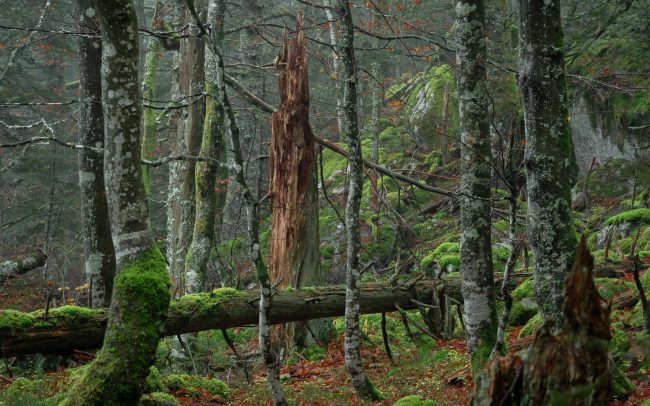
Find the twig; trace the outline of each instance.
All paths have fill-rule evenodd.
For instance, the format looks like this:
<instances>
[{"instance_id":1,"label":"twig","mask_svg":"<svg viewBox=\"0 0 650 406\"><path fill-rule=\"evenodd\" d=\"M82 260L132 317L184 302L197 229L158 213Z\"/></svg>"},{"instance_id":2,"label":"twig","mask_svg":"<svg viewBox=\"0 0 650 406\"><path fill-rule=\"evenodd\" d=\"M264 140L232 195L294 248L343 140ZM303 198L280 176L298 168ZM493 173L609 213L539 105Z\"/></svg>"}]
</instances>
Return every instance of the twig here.
<instances>
[{"instance_id":1,"label":"twig","mask_svg":"<svg viewBox=\"0 0 650 406\"><path fill-rule=\"evenodd\" d=\"M382 334L383 341L386 353L390 363L394 365L394 362L389 342L386 326L386 313L382 312L381 326Z\"/></svg>"}]
</instances>

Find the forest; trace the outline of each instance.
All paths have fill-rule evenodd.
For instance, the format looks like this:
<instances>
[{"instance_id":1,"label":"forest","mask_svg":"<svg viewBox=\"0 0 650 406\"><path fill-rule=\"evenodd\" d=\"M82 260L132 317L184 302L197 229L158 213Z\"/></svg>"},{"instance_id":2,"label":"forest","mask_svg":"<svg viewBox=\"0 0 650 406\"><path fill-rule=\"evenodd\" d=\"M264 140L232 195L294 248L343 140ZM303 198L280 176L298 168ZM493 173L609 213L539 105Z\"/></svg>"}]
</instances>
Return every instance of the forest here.
<instances>
[{"instance_id":1,"label":"forest","mask_svg":"<svg viewBox=\"0 0 650 406\"><path fill-rule=\"evenodd\" d=\"M650 405L650 0L0 0L0 406L153 405L370 405L423 406L464 405Z\"/></svg>"}]
</instances>

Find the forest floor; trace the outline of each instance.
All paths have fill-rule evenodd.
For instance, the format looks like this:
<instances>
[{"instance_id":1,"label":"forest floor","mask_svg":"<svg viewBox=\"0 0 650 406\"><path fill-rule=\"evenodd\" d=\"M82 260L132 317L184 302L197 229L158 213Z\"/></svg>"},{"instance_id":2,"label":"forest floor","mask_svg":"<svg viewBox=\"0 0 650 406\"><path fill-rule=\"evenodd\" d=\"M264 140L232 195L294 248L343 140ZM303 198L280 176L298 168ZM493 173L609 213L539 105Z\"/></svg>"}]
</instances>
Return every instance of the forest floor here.
<instances>
[{"instance_id":1,"label":"forest floor","mask_svg":"<svg viewBox=\"0 0 650 406\"><path fill-rule=\"evenodd\" d=\"M389 362L382 340L378 314L362 316L362 328L365 337L363 355L366 372L386 399L373 404L390 405L404 396L419 395L424 399L434 399L441 405L468 405L473 388L465 342L461 336L455 339L434 341L423 334L416 334L416 342L409 340L401 329L402 325L397 314L387 314L393 362ZM293 356L283 366L281 372L286 395L290 403L296 405L356 405L369 404L356 398L345 369L341 333L341 318L333 322L339 334L326 348L318 347ZM231 393L226 397L214 396L208 392L193 393L184 389L175 391L167 390L181 405L259 405L270 404L264 369L257 363L249 365L249 383L241 369L232 366L234 355L217 332L206 332L199 337L198 345L210 348L203 359L198 353L195 360L198 364L209 358L211 374L228 384ZM88 362L93 357L85 352L70 358L56 358L53 364L40 358L10 361L13 377L7 374L6 367L0 367L0 403L7 406L20 405L50 405L39 401L66 389L75 367ZM39 279L32 275L19 277L11 282L11 289L0 292L0 308L14 307L29 311L42 307L42 293L32 291ZM650 396L650 369L641 373L630 369L627 373L636 388L625 400L614 401L613 405L639 405ZM256 333L254 327L229 330L240 353L254 353L256 349ZM36 397L12 394L11 385L21 375L38 382ZM518 338L522 326L511 328L509 332L509 347L515 351L531 342L532 336Z\"/></svg>"}]
</instances>

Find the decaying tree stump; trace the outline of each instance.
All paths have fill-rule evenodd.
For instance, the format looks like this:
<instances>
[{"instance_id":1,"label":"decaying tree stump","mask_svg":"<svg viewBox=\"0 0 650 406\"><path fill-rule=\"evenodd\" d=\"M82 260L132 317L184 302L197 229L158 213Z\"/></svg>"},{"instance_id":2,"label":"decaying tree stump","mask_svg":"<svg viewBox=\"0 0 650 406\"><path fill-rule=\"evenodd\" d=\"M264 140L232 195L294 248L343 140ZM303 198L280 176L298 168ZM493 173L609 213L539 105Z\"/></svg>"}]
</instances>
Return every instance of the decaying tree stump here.
<instances>
[{"instance_id":1,"label":"decaying tree stump","mask_svg":"<svg viewBox=\"0 0 650 406\"><path fill-rule=\"evenodd\" d=\"M611 375L608 366L608 344L610 340L610 305L604 306L593 281L593 257L589 254L584 236L578 248L575 264L566 281L563 306L564 324L557 335L552 333L552 326L549 321L539 329L525 360L517 355L497 357L486 366L477 379L473 401L474 405L602 405L609 404Z\"/></svg>"},{"instance_id":2,"label":"decaying tree stump","mask_svg":"<svg viewBox=\"0 0 650 406\"><path fill-rule=\"evenodd\" d=\"M279 85L280 99L280 108L272 114L272 134L270 146L270 177L269 196L271 201L272 215L271 241L268 262L269 275L272 281L279 281L278 287L290 287L313 286L322 284L323 280L320 268L320 246L318 220L318 194L315 161L315 140L309 121L309 106L310 102L307 59L301 12L298 16L295 38L290 40L285 33L283 50L276 60L276 65L280 71ZM306 336L304 326L301 324L289 327L289 344L304 346Z\"/></svg>"}]
</instances>

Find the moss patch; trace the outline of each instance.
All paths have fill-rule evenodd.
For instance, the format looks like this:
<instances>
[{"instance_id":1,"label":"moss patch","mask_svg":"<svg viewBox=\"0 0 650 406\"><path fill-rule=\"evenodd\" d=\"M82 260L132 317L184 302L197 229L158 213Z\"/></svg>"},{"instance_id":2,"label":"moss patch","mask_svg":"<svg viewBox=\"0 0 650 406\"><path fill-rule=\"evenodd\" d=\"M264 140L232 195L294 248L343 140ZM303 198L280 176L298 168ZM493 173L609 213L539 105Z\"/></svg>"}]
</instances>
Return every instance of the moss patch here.
<instances>
[{"instance_id":1,"label":"moss patch","mask_svg":"<svg viewBox=\"0 0 650 406\"><path fill-rule=\"evenodd\" d=\"M543 320L542 315L538 313L527 322L522 329L519 334L519 338L525 337L534 334L537 330L543 324Z\"/></svg>"},{"instance_id":2,"label":"moss patch","mask_svg":"<svg viewBox=\"0 0 650 406\"><path fill-rule=\"evenodd\" d=\"M153 392L143 396L140 403L141 406L151 406L164 404L165 405L179 405L178 401L172 395L162 392Z\"/></svg>"},{"instance_id":3,"label":"moss patch","mask_svg":"<svg viewBox=\"0 0 650 406\"><path fill-rule=\"evenodd\" d=\"M395 402L393 406L437 406L436 402L432 400L423 399L420 395L410 395L402 398Z\"/></svg>"},{"instance_id":4,"label":"moss patch","mask_svg":"<svg viewBox=\"0 0 650 406\"><path fill-rule=\"evenodd\" d=\"M229 388L225 383L217 379L183 374L171 374L162 379L165 385L170 391L178 392L190 397L199 397L202 393L213 397L227 398L229 394Z\"/></svg>"},{"instance_id":5,"label":"moss patch","mask_svg":"<svg viewBox=\"0 0 650 406\"><path fill-rule=\"evenodd\" d=\"M0 310L0 331L14 331L18 329L31 327L34 323L34 317L29 314L15 310L9 309L4 310Z\"/></svg>"},{"instance_id":6,"label":"moss patch","mask_svg":"<svg viewBox=\"0 0 650 406\"><path fill-rule=\"evenodd\" d=\"M624 223L639 224L650 224L650 209L646 208L640 208L620 213L607 219L606 224L611 225L615 225Z\"/></svg>"}]
</instances>

